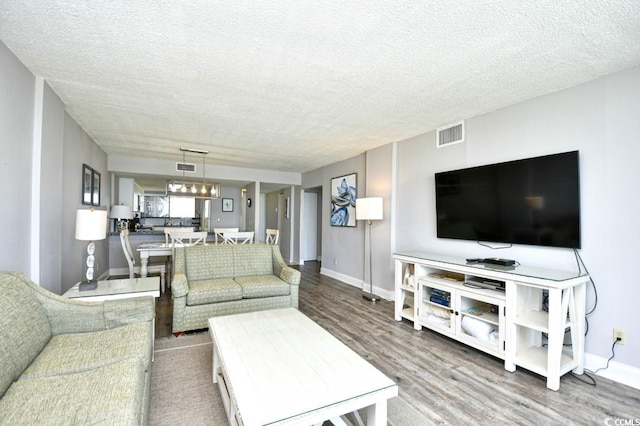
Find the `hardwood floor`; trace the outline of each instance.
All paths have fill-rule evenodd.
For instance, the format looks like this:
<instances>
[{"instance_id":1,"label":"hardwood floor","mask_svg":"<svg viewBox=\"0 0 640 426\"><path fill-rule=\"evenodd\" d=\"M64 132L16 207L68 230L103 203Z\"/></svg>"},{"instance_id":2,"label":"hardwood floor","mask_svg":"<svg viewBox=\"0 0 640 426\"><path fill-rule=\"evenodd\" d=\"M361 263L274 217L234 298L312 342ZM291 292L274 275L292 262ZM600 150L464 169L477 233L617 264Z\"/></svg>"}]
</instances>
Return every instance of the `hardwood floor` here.
<instances>
[{"instance_id":1,"label":"hardwood floor","mask_svg":"<svg viewBox=\"0 0 640 426\"><path fill-rule=\"evenodd\" d=\"M576 378L570 374L563 376L559 392L547 390L545 378L519 368L514 374L504 370L503 361L478 351L428 330L415 331L409 321L396 322L393 317L393 302L383 301L372 303L363 299L361 290L319 274L320 264L313 262L297 268L302 272L299 303L300 310L374 365L398 384L400 397L413 408L424 416L426 424L451 425L484 424L603 425L609 419L632 419L628 424L640 424L640 391L597 376L597 386L589 385L580 380L591 380L585 375ZM168 291L157 302L156 337L168 336L171 331L171 299Z\"/></svg>"}]
</instances>

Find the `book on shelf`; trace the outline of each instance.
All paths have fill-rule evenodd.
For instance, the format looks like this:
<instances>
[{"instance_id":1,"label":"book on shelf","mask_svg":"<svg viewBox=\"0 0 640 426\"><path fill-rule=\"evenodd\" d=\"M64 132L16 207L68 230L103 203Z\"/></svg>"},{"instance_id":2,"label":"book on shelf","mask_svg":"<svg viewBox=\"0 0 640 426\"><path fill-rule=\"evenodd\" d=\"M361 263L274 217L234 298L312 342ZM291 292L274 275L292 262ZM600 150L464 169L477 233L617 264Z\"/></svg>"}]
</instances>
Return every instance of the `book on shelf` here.
<instances>
[{"instance_id":1,"label":"book on shelf","mask_svg":"<svg viewBox=\"0 0 640 426\"><path fill-rule=\"evenodd\" d=\"M432 294L429 299L431 302L448 307L450 306L450 298L445 298L439 297L436 295Z\"/></svg>"},{"instance_id":2,"label":"book on shelf","mask_svg":"<svg viewBox=\"0 0 640 426\"><path fill-rule=\"evenodd\" d=\"M436 289L437 288L432 288L431 290L431 294L434 295L438 296L438 297L450 299L450 292L442 290Z\"/></svg>"}]
</instances>

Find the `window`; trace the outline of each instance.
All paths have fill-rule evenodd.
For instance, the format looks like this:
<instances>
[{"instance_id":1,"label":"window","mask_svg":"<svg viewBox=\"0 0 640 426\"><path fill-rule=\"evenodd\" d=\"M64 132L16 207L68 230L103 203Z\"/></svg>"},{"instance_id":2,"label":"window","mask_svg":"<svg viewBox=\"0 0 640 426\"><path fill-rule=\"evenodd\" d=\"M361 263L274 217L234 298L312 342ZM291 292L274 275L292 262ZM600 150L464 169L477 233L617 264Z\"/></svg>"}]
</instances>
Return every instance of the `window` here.
<instances>
[{"instance_id":1,"label":"window","mask_svg":"<svg viewBox=\"0 0 640 426\"><path fill-rule=\"evenodd\" d=\"M188 217L190 218L195 217L195 198L179 197L169 197L169 211L170 217L179 217L184 218Z\"/></svg>"}]
</instances>

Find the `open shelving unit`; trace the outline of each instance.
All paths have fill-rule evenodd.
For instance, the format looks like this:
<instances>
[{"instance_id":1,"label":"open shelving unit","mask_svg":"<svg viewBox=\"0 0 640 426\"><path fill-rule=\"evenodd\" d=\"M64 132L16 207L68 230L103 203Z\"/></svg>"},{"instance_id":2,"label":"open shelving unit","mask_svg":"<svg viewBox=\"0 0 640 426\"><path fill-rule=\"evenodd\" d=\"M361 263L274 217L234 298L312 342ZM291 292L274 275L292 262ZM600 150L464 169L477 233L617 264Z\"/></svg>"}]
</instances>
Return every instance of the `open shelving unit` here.
<instances>
[{"instance_id":1,"label":"open shelving unit","mask_svg":"<svg viewBox=\"0 0 640 426\"><path fill-rule=\"evenodd\" d=\"M582 375L584 363L584 324L587 274L519 266L507 267L498 265L470 264L461 258L429 253L394 254L395 266L395 320L411 320L415 329L428 328L504 360L506 370L513 371L519 366L546 377L548 389L558 390L560 377L571 370ZM571 345L569 349L562 348L566 330L571 332ZM546 295L548 309L544 308L543 299Z\"/></svg>"}]
</instances>

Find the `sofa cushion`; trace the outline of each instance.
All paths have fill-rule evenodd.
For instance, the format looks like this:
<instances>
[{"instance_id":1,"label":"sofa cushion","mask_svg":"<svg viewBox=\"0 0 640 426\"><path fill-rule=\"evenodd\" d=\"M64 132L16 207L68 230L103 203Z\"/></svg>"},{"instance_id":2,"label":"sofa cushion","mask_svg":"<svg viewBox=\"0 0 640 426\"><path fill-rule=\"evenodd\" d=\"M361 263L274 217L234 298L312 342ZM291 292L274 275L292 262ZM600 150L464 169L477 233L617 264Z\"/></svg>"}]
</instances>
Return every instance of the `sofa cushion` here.
<instances>
[{"instance_id":1,"label":"sofa cushion","mask_svg":"<svg viewBox=\"0 0 640 426\"><path fill-rule=\"evenodd\" d=\"M3 371L0 375L0 396L4 393L12 381L16 379L37 356L50 339L51 331L49 322L44 310L27 283L17 275L10 273L1 273L0 278L0 343L3 347L0 351L0 367Z\"/></svg>"},{"instance_id":2,"label":"sofa cushion","mask_svg":"<svg viewBox=\"0 0 640 426\"><path fill-rule=\"evenodd\" d=\"M34 425L38 424L55 425L84 424L89 425L140 424L143 409L145 382L144 363L135 357L81 373L46 377L30 380L19 380L11 386L0 401L0 425Z\"/></svg>"},{"instance_id":3,"label":"sofa cushion","mask_svg":"<svg viewBox=\"0 0 640 426\"><path fill-rule=\"evenodd\" d=\"M257 276L248 276L236 277L235 280L242 288L242 298L255 298L279 296L285 296L290 294L290 285L277 277L273 275L261 275Z\"/></svg>"},{"instance_id":4,"label":"sofa cushion","mask_svg":"<svg viewBox=\"0 0 640 426\"><path fill-rule=\"evenodd\" d=\"M248 276L273 275L273 251L271 245L261 244L252 244L250 245L242 245L232 246L234 250L234 277Z\"/></svg>"},{"instance_id":5,"label":"sofa cushion","mask_svg":"<svg viewBox=\"0 0 640 426\"><path fill-rule=\"evenodd\" d=\"M176 250L176 256L183 255L185 262L185 272L189 281L194 280L198 280L224 278L233 277L234 273L234 263L233 246L227 245L196 245Z\"/></svg>"},{"instance_id":6,"label":"sofa cushion","mask_svg":"<svg viewBox=\"0 0 640 426\"><path fill-rule=\"evenodd\" d=\"M233 278L223 278L219 279L207 279L203 280L189 281L189 291L186 302L190 306L237 300L242 299L242 289L239 284L234 281Z\"/></svg>"},{"instance_id":7,"label":"sofa cushion","mask_svg":"<svg viewBox=\"0 0 640 426\"><path fill-rule=\"evenodd\" d=\"M25 371L20 380L81 372L119 361L123 359L134 357L142 360L145 370L149 368L152 356L148 342L153 339L151 326L149 322L139 322L116 328L95 332L67 334L53 336L41 353Z\"/></svg>"}]
</instances>

